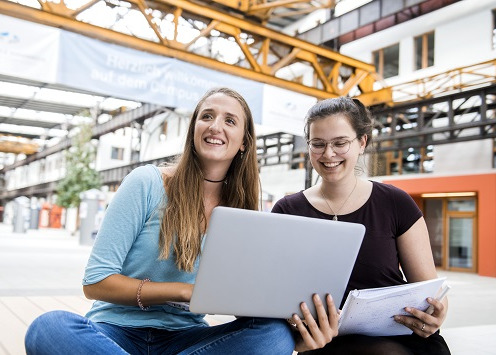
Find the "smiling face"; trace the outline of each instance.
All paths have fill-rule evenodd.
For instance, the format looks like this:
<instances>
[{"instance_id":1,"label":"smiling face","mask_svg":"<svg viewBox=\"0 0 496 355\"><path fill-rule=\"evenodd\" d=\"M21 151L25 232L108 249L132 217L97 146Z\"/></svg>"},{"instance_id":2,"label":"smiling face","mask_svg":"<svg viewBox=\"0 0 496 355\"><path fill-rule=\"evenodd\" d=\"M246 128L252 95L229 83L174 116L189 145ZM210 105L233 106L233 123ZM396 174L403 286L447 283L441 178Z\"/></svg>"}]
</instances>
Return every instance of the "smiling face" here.
<instances>
[{"instance_id":1,"label":"smiling face","mask_svg":"<svg viewBox=\"0 0 496 355\"><path fill-rule=\"evenodd\" d=\"M244 141L246 118L242 106L235 98L222 93L216 93L206 98L199 108L198 114L195 118L194 137L194 148L203 167L209 164L221 164L228 168L238 151L245 151Z\"/></svg>"},{"instance_id":2,"label":"smiling face","mask_svg":"<svg viewBox=\"0 0 496 355\"><path fill-rule=\"evenodd\" d=\"M351 141L349 150L343 154L336 154L332 149L329 143L322 154L317 154L309 150L311 164L324 181L333 182L354 178L354 170L360 153L364 150L366 143L366 136L356 140L357 134L350 123L349 119L343 113L338 113L324 118L313 121L309 126L309 140L319 139L327 142L334 141Z\"/></svg>"}]
</instances>

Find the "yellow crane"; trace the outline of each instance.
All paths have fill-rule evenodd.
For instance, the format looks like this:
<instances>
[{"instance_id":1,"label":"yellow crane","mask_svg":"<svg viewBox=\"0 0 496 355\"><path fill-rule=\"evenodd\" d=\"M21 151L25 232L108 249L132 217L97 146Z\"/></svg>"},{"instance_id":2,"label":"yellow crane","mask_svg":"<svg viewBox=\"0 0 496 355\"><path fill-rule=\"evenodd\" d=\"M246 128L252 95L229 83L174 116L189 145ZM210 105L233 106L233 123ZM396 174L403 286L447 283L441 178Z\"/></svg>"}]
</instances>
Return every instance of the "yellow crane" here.
<instances>
[{"instance_id":1,"label":"yellow crane","mask_svg":"<svg viewBox=\"0 0 496 355\"><path fill-rule=\"evenodd\" d=\"M374 66L274 29L269 23L278 17L303 15L316 9L335 6L335 1L325 0L278 0L274 1L248 0L220 0L206 1L184 0L83 0L69 4L62 0L57 2L38 0L39 8L22 5L13 1L0 0L0 13L7 15L72 31L91 37L148 52L178 59L198 65L316 97L320 99L348 95L360 98L367 106L391 101L391 90L387 88L378 88L376 84L377 78ZM116 23L128 16L141 19L139 31L123 30L114 25L110 26L98 22L96 14L102 11L102 5L110 11L117 9ZM199 43L212 43L220 39L228 41L240 52L239 60L228 62L216 53L207 53ZM186 27L195 31L196 35L186 41L181 38L181 29ZM311 80L302 80L301 71L295 71L296 64L311 74Z\"/></svg>"},{"instance_id":2,"label":"yellow crane","mask_svg":"<svg viewBox=\"0 0 496 355\"><path fill-rule=\"evenodd\" d=\"M0 135L0 152L19 154L23 154L30 155L38 152L38 145L30 140L25 138L8 135Z\"/></svg>"},{"instance_id":3,"label":"yellow crane","mask_svg":"<svg viewBox=\"0 0 496 355\"><path fill-rule=\"evenodd\" d=\"M390 88L377 88L375 69L373 65L352 58L318 45L313 44L274 29L274 23L289 17L293 20L319 9L333 8L338 0L159 0L82 0L78 2L53 1L37 0L39 6L27 6L14 1L0 0L0 13L6 15L71 31L109 42L156 54L179 59L187 62L316 97L320 99L347 95L359 97L366 105L390 102L392 97ZM38 151L38 146L28 139L13 141L9 138L0 140L0 151L28 155ZM240 54L236 62L230 62L217 53L205 51L199 43L211 44L219 40L228 41ZM119 12L115 25L107 26L98 23L94 14L102 11L102 7ZM118 30L117 22L126 18L127 15L141 18L140 26L145 27L135 32ZM181 38L181 30L186 27L196 31L196 35L186 41ZM301 71L295 70L296 65L306 73L310 72L311 80L303 80ZM148 32L147 36L139 35Z\"/></svg>"}]
</instances>

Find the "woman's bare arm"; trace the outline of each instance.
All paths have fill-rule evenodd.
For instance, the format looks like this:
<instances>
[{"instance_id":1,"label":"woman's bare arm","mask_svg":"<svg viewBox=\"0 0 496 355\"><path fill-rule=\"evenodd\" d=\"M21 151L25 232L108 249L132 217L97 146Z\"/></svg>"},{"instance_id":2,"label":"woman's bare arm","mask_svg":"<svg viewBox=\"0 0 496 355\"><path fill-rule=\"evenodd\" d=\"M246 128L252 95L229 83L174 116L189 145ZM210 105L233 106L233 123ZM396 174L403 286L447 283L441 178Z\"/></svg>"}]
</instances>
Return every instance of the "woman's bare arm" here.
<instances>
[{"instance_id":1,"label":"woman's bare arm","mask_svg":"<svg viewBox=\"0 0 496 355\"><path fill-rule=\"evenodd\" d=\"M112 303L126 305L137 305L137 293L141 280L132 278L118 274L114 274L97 283L83 286L84 295L89 299L99 300ZM143 305L147 306L157 304L162 304L168 301L183 302L189 302L192 294L193 284L174 282L169 283L163 282L156 282L150 281L143 283L140 298Z\"/></svg>"},{"instance_id":2,"label":"woman's bare arm","mask_svg":"<svg viewBox=\"0 0 496 355\"><path fill-rule=\"evenodd\" d=\"M436 278L437 274L432 254L429 236L426 224L423 216L406 232L398 238L397 242L401 266L408 282L417 282ZM434 306L434 311L431 315L419 310L407 307L405 310L409 312L415 317L399 316L394 319L403 324L422 337L427 337L435 332L440 328L446 317L448 306L447 297L440 302L434 299L429 302Z\"/></svg>"}]
</instances>

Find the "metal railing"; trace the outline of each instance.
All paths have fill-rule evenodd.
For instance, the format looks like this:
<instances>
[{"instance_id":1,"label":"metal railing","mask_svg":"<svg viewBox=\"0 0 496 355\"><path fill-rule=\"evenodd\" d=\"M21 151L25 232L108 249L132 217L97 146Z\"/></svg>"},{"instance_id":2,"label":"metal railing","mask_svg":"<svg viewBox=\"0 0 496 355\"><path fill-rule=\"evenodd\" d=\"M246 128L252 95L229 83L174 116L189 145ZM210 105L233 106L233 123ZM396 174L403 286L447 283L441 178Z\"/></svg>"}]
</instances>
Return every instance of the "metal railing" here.
<instances>
[{"instance_id":1,"label":"metal railing","mask_svg":"<svg viewBox=\"0 0 496 355\"><path fill-rule=\"evenodd\" d=\"M280 132L257 137L257 151L259 166L260 168L273 165L286 164L295 169L300 168L304 168L305 164L304 150L301 149L302 145L302 138L287 133ZM165 162L170 162L176 159L177 155L164 157L150 160L135 162L122 166L98 171L103 185L113 187L117 187L121 182L124 177L137 167L149 164L158 165ZM49 194L55 192L58 181L51 181L53 182L44 183L9 191L3 190L0 193L0 200L10 200L19 196L40 196ZM0 176L0 181L4 179Z\"/></svg>"}]
</instances>

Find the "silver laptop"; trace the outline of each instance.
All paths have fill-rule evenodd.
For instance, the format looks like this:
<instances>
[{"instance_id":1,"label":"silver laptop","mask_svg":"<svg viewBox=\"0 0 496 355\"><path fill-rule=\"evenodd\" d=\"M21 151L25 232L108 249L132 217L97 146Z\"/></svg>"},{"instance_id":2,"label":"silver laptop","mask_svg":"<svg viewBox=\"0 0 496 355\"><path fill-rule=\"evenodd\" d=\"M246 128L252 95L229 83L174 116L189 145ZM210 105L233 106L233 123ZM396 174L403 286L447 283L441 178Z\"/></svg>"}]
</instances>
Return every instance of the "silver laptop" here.
<instances>
[{"instance_id":1,"label":"silver laptop","mask_svg":"<svg viewBox=\"0 0 496 355\"><path fill-rule=\"evenodd\" d=\"M365 232L365 227L360 224L223 207L216 207L211 216L190 305L190 311L197 313L280 318L290 318L295 312L302 317L299 305L303 300L309 307L315 317L315 309L311 298L314 293L318 293L323 300L327 293L331 294L336 305L340 305Z\"/></svg>"}]
</instances>

